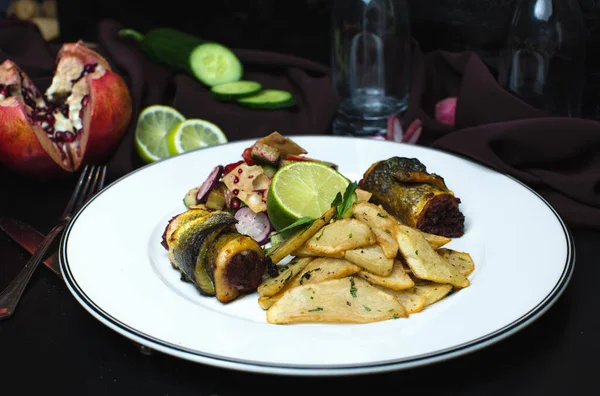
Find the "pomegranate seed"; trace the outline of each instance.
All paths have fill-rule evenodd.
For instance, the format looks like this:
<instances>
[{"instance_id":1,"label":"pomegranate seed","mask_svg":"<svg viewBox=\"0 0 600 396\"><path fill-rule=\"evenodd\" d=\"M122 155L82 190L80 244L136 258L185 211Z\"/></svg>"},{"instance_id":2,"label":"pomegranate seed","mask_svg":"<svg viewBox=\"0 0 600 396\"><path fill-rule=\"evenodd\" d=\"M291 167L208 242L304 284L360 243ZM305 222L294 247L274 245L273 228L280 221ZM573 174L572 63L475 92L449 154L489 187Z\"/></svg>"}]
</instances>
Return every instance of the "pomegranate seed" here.
<instances>
[{"instance_id":1,"label":"pomegranate seed","mask_svg":"<svg viewBox=\"0 0 600 396\"><path fill-rule=\"evenodd\" d=\"M239 182L239 178L236 176L235 175L233 182L235 184L237 184Z\"/></svg>"},{"instance_id":2,"label":"pomegranate seed","mask_svg":"<svg viewBox=\"0 0 600 396\"><path fill-rule=\"evenodd\" d=\"M231 199L230 203L230 207L235 210L239 209L240 205L241 205L241 201L239 198L235 197Z\"/></svg>"},{"instance_id":3,"label":"pomegranate seed","mask_svg":"<svg viewBox=\"0 0 600 396\"><path fill-rule=\"evenodd\" d=\"M236 167L244 162L245 161L237 161L239 162L231 163L229 164L224 167L223 175L227 174L233 170Z\"/></svg>"},{"instance_id":4,"label":"pomegranate seed","mask_svg":"<svg viewBox=\"0 0 600 396\"><path fill-rule=\"evenodd\" d=\"M233 195L237 195L239 194L239 190L237 189L233 189L232 191Z\"/></svg>"},{"instance_id":5,"label":"pomegranate seed","mask_svg":"<svg viewBox=\"0 0 600 396\"><path fill-rule=\"evenodd\" d=\"M239 168L241 169L238 169L238 174L239 174L243 173L243 169Z\"/></svg>"},{"instance_id":6,"label":"pomegranate seed","mask_svg":"<svg viewBox=\"0 0 600 396\"><path fill-rule=\"evenodd\" d=\"M82 107L85 107L89 102L89 95L85 95L82 99Z\"/></svg>"},{"instance_id":7,"label":"pomegranate seed","mask_svg":"<svg viewBox=\"0 0 600 396\"><path fill-rule=\"evenodd\" d=\"M96 63L94 64L87 64L84 66L83 73L87 74L93 72L95 69L97 65Z\"/></svg>"}]
</instances>

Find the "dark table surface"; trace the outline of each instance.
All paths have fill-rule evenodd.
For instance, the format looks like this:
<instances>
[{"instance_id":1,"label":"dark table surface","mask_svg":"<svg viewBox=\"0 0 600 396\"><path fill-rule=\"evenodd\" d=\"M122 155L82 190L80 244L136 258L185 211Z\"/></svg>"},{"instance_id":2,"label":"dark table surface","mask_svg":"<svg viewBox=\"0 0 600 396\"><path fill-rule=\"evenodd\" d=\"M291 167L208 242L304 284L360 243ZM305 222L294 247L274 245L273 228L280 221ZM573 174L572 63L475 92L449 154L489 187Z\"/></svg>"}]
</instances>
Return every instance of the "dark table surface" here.
<instances>
[{"instance_id":1,"label":"dark table surface","mask_svg":"<svg viewBox=\"0 0 600 396\"><path fill-rule=\"evenodd\" d=\"M358 392L404 394L485 395L514 395L593 394L597 386L597 358L600 354L600 343L597 332L600 327L600 299L597 295L600 268L597 257L600 232L582 229L571 229L574 237L577 257L574 272L565 293L542 317L509 338L478 351L446 361L412 369L353 377L297 377L273 376L227 370L190 362L158 353L145 354L131 341L110 329L91 316L74 298L61 280L46 268L38 268L23 296L14 317L0 323L0 395L33 395L41 391L65 395L217 395L258 394L265 395L304 391L311 394L354 394ZM70 195L76 177L50 183L37 183L19 177L0 167L0 216L10 216L26 222L45 233L54 225ZM0 287L4 287L29 259L29 254L0 231ZM519 293L508 286L506 293ZM544 246L532 245L533 250Z\"/></svg>"},{"instance_id":2,"label":"dark table surface","mask_svg":"<svg viewBox=\"0 0 600 396\"><path fill-rule=\"evenodd\" d=\"M386 391L402 394L407 391L429 394L494 395L513 395L586 394L597 385L597 357L600 353L598 337L600 300L597 296L600 267L597 262L597 248L600 232L572 228L576 248L577 260L571 281L561 298L538 320L514 335L482 350L446 361L408 370L354 377L308 378L264 375L227 370L190 362L159 353L145 354L132 342L96 320L76 301L59 278L46 268L38 268L24 294L14 317L0 323L0 371L3 395L31 395L41 389L66 395L203 395L278 394L302 388L315 394L333 391L337 394L354 394L361 389L375 395ZM74 179L42 184L25 180L0 169L0 216L11 215L47 233L59 215L70 194ZM4 287L29 258L27 253L0 231L0 286ZM507 293L519 293L507 287ZM543 249L542 245L531 249Z\"/></svg>"}]
</instances>

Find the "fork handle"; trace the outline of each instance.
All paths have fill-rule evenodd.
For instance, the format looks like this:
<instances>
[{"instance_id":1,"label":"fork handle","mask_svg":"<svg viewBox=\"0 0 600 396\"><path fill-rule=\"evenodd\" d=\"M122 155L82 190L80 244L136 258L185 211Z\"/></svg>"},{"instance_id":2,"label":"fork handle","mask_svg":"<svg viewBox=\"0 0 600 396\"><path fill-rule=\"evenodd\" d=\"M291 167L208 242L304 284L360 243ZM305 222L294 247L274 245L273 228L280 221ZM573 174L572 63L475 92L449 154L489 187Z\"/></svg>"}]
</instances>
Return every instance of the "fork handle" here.
<instances>
[{"instance_id":1,"label":"fork handle","mask_svg":"<svg viewBox=\"0 0 600 396\"><path fill-rule=\"evenodd\" d=\"M13 314L16 307L31 277L46 253L51 244L60 233L66 226L66 222L61 222L52 228L52 229L46 236L26 265L0 295L0 320L10 318Z\"/></svg>"}]
</instances>

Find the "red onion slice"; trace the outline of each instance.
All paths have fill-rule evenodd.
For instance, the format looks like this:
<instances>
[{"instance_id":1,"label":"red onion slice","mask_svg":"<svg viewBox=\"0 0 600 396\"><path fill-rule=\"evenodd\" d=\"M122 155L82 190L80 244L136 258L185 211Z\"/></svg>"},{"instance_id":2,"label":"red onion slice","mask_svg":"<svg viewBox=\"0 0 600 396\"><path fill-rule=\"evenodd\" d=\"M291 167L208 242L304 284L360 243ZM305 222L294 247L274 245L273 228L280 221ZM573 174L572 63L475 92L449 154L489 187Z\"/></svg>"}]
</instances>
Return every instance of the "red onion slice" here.
<instances>
[{"instance_id":1,"label":"red onion slice","mask_svg":"<svg viewBox=\"0 0 600 396\"><path fill-rule=\"evenodd\" d=\"M249 207L245 206L235 212L235 217L238 221L236 228L239 233L249 236L257 241L261 245L266 244L269 240L269 235L272 230L272 226L266 212L254 213Z\"/></svg>"},{"instance_id":2,"label":"red onion slice","mask_svg":"<svg viewBox=\"0 0 600 396\"><path fill-rule=\"evenodd\" d=\"M422 123L420 119L415 119L409 126L401 142L412 144L416 144L420 137L422 132Z\"/></svg>"},{"instance_id":3,"label":"red onion slice","mask_svg":"<svg viewBox=\"0 0 600 396\"><path fill-rule=\"evenodd\" d=\"M396 115L393 115L388 118L387 125L387 140L395 141L399 142L403 141L403 137L404 133L399 119Z\"/></svg>"},{"instance_id":4,"label":"red onion slice","mask_svg":"<svg viewBox=\"0 0 600 396\"><path fill-rule=\"evenodd\" d=\"M223 165L217 165L202 184L199 189L196 196L196 201L199 203L205 203L208 195L211 190L215 187L221 176L223 171Z\"/></svg>"}]
</instances>

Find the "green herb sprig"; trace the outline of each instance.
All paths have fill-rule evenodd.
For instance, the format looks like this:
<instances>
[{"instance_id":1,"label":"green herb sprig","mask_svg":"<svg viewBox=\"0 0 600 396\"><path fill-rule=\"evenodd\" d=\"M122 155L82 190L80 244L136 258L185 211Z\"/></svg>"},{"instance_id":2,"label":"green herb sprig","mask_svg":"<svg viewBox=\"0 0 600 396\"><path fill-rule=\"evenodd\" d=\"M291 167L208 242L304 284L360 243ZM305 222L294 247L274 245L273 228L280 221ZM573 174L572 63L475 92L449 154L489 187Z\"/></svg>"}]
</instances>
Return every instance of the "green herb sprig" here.
<instances>
[{"instance_id":1,"label":"green herb sprig","mask_svg":"<svg viewBox=\"0 0 600 396\"><path fill-rule=\"evenodd\" d=\"M339 191L331 204L331 207L335 206L337 207L336 214L337 219L342 219L350 207L354 204L355 200L355 192L357 188L358 184L355 180L347 186L345 190L343 196Z\"/></svg>"}]
</instances>

